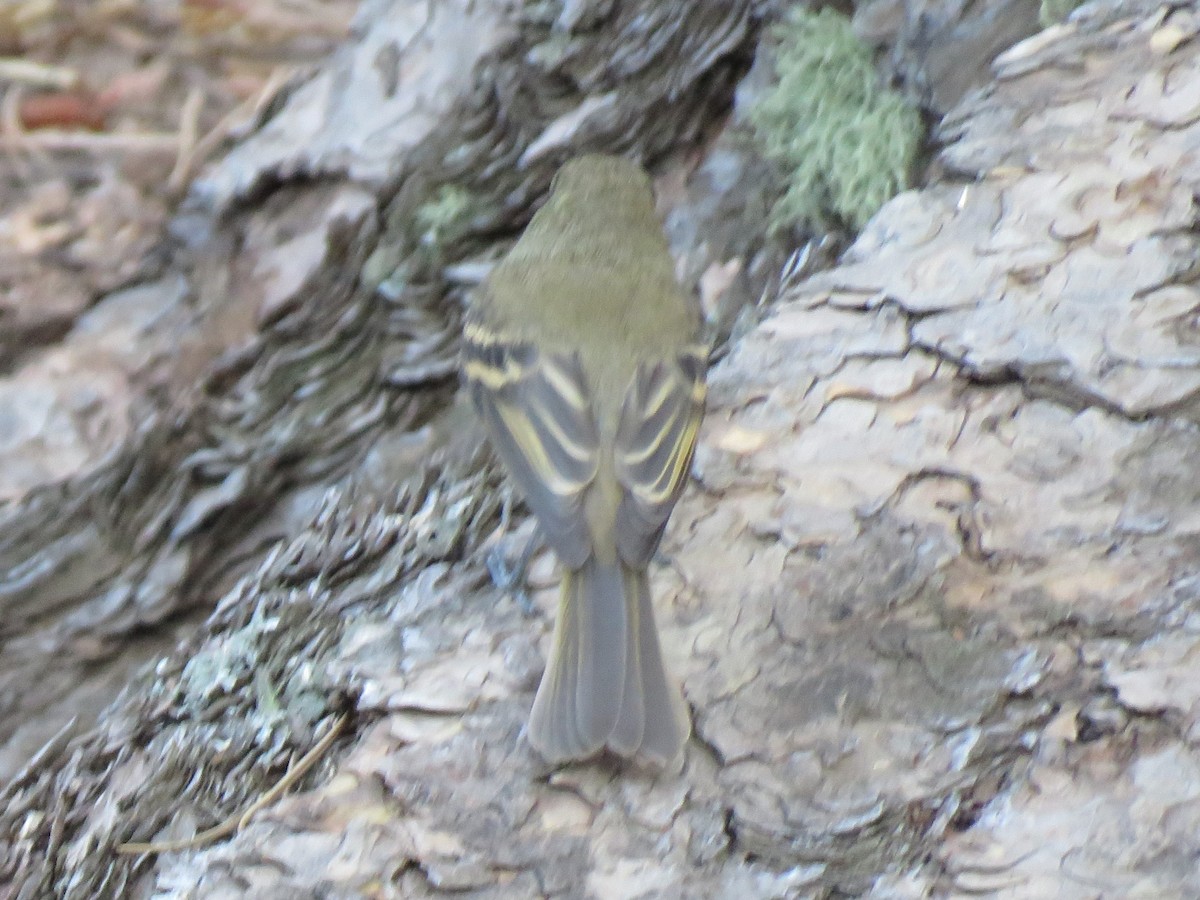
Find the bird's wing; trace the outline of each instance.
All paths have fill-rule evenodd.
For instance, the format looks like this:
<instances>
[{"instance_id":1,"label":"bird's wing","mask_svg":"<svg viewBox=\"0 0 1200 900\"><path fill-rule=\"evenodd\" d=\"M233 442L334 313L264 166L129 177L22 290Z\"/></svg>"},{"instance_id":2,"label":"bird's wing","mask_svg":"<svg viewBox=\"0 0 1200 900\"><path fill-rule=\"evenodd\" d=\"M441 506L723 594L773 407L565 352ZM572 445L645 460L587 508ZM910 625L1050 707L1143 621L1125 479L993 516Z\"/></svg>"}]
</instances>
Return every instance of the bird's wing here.
<instances>
[{"instance_id":1,"label":"bird's wing","mask_svg":"<svg viewBox=\"0 0 1200 900\"><path fill-rule=\"evenodd\" d=\"M656 551L668 518L686 482L703 413L706 393L705 380L708 349L696 344L666 362L641 364L623 404L614 450L616 476L625 490L619 509L616 529L619 554L631 566L646 566Z\"/></svg>"},{"instance_id":2,"label":"bird's wing","mask_svg":"<svg viewBox=\"0 0 1200 900\"><path fill-rule=\"evenodd\" d=\"M549 542L564 565L578 569L591 554L591 542L583 509L584 493L596 476L599 456L596 426L587 397L587 384L577 355L541 353L528 342L504 339L476 323L468 322L464 332L464 375L472 401L491 435L493 446L539 520Z\"/></svg>"}]
</instances>

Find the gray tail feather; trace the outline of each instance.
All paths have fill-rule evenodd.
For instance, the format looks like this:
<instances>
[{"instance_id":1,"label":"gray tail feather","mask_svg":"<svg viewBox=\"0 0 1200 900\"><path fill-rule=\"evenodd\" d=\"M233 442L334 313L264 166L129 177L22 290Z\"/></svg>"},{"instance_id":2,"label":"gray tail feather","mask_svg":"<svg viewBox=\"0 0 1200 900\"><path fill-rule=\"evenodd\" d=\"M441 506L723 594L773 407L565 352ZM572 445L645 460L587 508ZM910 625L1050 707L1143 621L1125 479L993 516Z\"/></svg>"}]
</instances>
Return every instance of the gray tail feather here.
<instances>
[{"instance_id":1,"label":"gray tail feather","mask_svg":"<svg viewBox=\"0 0 1200 900\"><path fill-rule=\"evenodd\" d=\"M644 719L645 723L640 752L657 763L668 765L677 759L690 733L690 717L679 684L671 679L667 672L660 648L651 600L647 573L643 570L636 572L626 569L627 577L633 584L627 596L635 597L638 611L634 615L641 627L636 632L641 672L641 692L645 709Z\"/></svg>"},{"instance_id":2,"label":"gray tail feather","mask_svg":"<svg viewBox=\"0 0 1200 900\"><path fill-rule=\"evenodd\" d=\"M646 572L615 564L604 564L592 557L579 569L565 573L550 660L535 699L527 733L534 748L550 761L587 758L606 747L624 756L642 755L663 765L676 760L690 729L680 689L668 679L657 637Z\"/></svg>"}]
</instances>

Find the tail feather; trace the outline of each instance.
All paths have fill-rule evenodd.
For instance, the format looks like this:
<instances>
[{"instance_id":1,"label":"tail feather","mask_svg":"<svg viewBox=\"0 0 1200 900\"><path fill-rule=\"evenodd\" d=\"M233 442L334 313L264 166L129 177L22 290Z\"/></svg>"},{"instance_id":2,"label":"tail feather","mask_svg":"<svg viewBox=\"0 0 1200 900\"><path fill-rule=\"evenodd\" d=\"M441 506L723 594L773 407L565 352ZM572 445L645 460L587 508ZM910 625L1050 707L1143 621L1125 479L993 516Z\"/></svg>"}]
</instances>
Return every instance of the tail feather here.
<instances>
[{"instance_id":1,"label":"tail feather","mask_svg":"<svg viewBox=\"0 0 1200 900\"><path fill-rule=\"evenodd\" d=\"M639 634L648 629L654 631L654 619L645 619L639 601L640 594L649 595L647 572L622 567L623 598L628 610L628 630L625 636L626 648L626 663L623 682L624 686L619 716L607 742L610 749L619 754L629 756L636 754L641 746L646 728L647 705L645 701L643 682L643 665L640 655Z\"/></svg>"},{"instance_id":2,"label":"tail feather","mask_svg":"<svg viewBox=\"0 0 1200 900\"><path fill-rule=\"evenodd\" d=\"M563 596L564 603L575 605L578 628L578 682L576 687L575 714L583 746L594 751L604 746L615 726L622 707L629 653L630 611L627 606L619 566L600 564L593 555L578 572L566 574Z\"/></svg>"},{"instance_id":3,"label":"tail feather","mask_svg":"<svg viewBox=\"0 0 1200 900\"><path fill-rule=\"evenodd\" d=\"M690 733L690 717L679 686L668 678L654 622L652 605L647 581L643 572L642 590L637 600L641 617L647 625L640 629L639 651L642 673L642 691L646 708L645 727L641 750L647 757L661 764L668 764L676 758Z\"/></svg>"},{"instance_id":4,"label":"tail feather","mask_svg":"<svg viewBox=\"0 0 1200 900\"><path fill-rule=\"evenodd\" d=\"M587 753L576 724L575 707L578 679L579 635L581 631L576 620L579 604L561 603L553 640L553 649L531 712L528 729L531 742L549 759L576 758Z\"/></svg>"},{"instance_id":5,"label":"tail feather","mask_svg":"<svg viewBox=\"0 0 1200 900\"><path fill-rule=\"evenodd\" d=\"M565 573L551 656L535 699L528 730L530 744L552 762L589 757L605 748L626 756L642 754L665 765L676 758L688 734L687 713L678 686L670 682L664 666L655 627L646 572L615 564L604 564L592 557L579 569Z\"/></svg>"}]
</instances>

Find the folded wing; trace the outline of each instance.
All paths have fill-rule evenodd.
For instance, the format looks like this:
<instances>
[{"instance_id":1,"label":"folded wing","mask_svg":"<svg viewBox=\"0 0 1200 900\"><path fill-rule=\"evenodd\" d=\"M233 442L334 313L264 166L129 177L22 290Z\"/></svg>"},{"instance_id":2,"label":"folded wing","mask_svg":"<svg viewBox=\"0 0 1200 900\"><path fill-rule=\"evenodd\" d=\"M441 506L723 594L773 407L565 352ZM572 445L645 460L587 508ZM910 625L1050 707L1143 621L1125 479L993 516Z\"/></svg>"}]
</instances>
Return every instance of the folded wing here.
<instances>
[{"instance_id":1,"label":"folded wing","mask_svg":"<svg viewBox=\"0 0 1200 900\"><path fill-rule=\"evenodd\" d=\"M528 342L506 340L471 322L464 331L464 375L473 403L492 436L493 445L540 522L548 540L562 562L572 568L581 567L591 553L591 541L583 511L584 493L596 476L599 457L596 426L587 397L586 383L577 355L541 353Z\"/></svg>"},{"instance_id":2,"label":"folded wing","mask_svg":"<svg viewBox=\"0 0 1200 900\"><path fill-rule=\"evenodd\" d=\"M656 551L668 518L687 479L704 410L707 348L698 345L689 348L667 361L640 366L623 405L615 444L614 461L617 477L625 490L618 512L617 536L619 556L630 566L645 567Z\"/></svg>"}]
</instances>

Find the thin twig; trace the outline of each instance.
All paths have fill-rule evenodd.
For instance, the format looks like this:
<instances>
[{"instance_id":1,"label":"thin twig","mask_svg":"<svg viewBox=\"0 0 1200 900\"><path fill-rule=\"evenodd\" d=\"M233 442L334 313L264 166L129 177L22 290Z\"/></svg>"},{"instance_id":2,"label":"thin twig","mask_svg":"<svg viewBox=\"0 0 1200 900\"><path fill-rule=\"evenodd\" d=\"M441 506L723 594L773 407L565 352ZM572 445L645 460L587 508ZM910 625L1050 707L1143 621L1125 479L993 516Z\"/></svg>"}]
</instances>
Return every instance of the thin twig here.
<instances>
[{"instance_id":1,"label":"thin twig","mask_svg":"<svg viewBox=\"0 0 1200 900\"><path fill-rule=\"evenodd\" d=\"M25 90L21 84L14 84L4 91L0 101L0 149L8 151L18 174L26 180L32 178L32 167L25 154L30 151L37 153L36 148L30 148L25 139L25 131L21 122L20 105Z\"/></svg>"},{"instance_id":2,"label":"thin twig","mask_svg":"<svg viewBox=\"0 0 1200 900\"><path fill-rule=\"evenodd\" d=\"M177 153L174 167L167 180L169 190L176 191L183 187L189 176L193 157L198 138L200 116L203 110L206 95L199 87L193 86L189 91L181 110L179 131L177 141Z\"/></svg>"},{"instance_id":3,"label":"thin twig","mask_svg":"<svg viewBox=\"0 0 1200 900\"><path fill-rule=\"evenodd\" d=\"M78 132L47 129L34 131L14 130L6 127L0 137L0 150L112 152L165 153L177 153L179 146L179 135L175 133L149 132L113 133Z\"/></svg>"},{"instance_id":4,"label":"thin twig","mask_svg":"<svg viewBox=\"0 0 1200 900\"><path fill-rule=\"evenodd\" d=\"M349 719L348 714L343 714L330 729L280 780L239 815L229 817L217 825L188 838L151 843L133 842L122 843L115 848L116 853L125 855L172 852L200 847L242 830L256 813L274 801L315 765L344 729Z\"/></svg>"},{"instance_id":5,"label":"thin twig","mask_svg":"<svg viewBox=\"0 0 1200 900\"><path fill-rule=\"evenodd\" d=\"M20 85L15 85L5 91L0 99L0 129L5 137L22 135L24 130L21 124L19 109L23 91Z\"/></svg>"},{"instance_id":6,"label":"thin twig","mask_svg":"<svg viewBox=\"0 0 1200 900\"><path fill-rule=\"evenodd\" d=\"M191 143L186 154L181 155L168 181L169 188L176 191L183 188L193 175L195 170L225 138L246 122L254 119L292 75L294 67L283 66L274 68L259 90L227 113L205 134Z\"/></svg>"},{"instance_id":7,"label":"thin twig","mask_svg":"<svg viewBox=\"0 0 1200 900\"><path fill-rule=\"evenodd\" d=\"M50 87L62 89L69 89L77 86L81 80L78 70L67 67L44 64L22 58L4 57L0 59L0 81L13 82L39 87Z\"/></svg>"}]
</instances>

